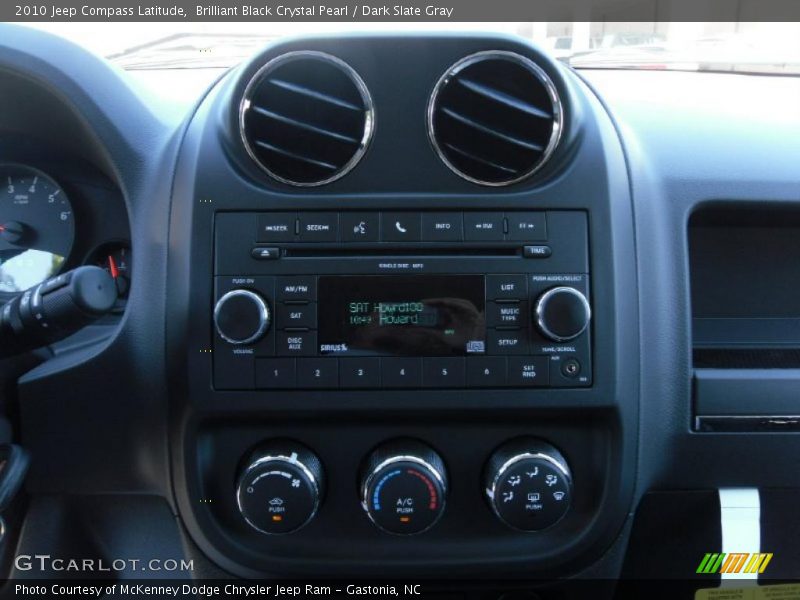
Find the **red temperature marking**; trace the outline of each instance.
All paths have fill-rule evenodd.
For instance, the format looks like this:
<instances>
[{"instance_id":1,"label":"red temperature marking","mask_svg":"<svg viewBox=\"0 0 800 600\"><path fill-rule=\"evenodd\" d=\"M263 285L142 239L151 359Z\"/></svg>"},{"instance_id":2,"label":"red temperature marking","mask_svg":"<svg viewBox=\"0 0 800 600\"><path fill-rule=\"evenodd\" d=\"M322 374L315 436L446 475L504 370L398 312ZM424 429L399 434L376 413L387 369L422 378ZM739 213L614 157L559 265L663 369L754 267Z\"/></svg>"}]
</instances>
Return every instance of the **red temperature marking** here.
<instances>
[{"instance_id":1,"label":"red temperature marking","mask_svg":"<svg viewBox=\"0 0 800 600\"><path fill-rule=\"evenodd\" d=\"M115 261L111 255L109 255L108 258L109 271L113 279L117 279L119 275L119 272Z\"/></svg>"},{"instance_id":2,"label":"red temperature marking","mask_svg":"<svg viewBox=\"0 0 800 600\"><path fill-rule=\"evenodd\" d=\"M433 484L430 479L418 471L412 469L408 469L408 473L416 476L420 478L424 483L428 489L430 495L430 499L429 510L436 510L437 506L438 496L437 492Z\"/></svg>"}]
</instances>

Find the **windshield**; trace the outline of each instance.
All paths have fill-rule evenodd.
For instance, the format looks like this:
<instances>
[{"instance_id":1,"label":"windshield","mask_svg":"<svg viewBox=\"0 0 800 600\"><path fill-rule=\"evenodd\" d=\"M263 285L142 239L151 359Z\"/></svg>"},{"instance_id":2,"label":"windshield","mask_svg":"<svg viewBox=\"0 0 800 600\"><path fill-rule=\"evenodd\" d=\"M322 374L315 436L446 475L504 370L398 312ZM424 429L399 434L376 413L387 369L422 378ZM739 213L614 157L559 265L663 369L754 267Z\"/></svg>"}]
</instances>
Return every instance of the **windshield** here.
<instances>
[{"instance_id":1,"label":"windshield","mask_svg":"<svg viewBox=\"0 0 800 600\"><path fill-rule=\"evenodd\" d=\"M220 71L234 66L250 57L267 43L283 37L317 33L335 35L345 30L382 32L455 31L489 32L519 35L541 46L558 59L577 69L633 69L706 71L743 73L800 74L800 23L733 22L551 22L479 23L301 23L267 22L234 23L230 22L142 23L109 22L101 23L53 22L27 24L63 36L147 80L168 96L192 93L194 81L198 90L204 88ZM175 77L175 70L194 70L193 77Z\"/></svg>"}]
</instances>

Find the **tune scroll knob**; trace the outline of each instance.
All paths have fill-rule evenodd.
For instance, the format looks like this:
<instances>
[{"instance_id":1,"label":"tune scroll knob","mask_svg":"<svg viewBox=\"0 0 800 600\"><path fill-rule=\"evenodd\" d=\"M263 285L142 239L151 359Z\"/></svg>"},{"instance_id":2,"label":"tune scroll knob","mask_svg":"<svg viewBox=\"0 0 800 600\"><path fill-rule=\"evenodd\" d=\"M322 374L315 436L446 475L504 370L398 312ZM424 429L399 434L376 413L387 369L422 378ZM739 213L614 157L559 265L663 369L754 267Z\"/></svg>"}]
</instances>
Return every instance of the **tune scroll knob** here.
<instances>
[{"instance_id":1,"label":"tune scroll knob","mask_svg":"<svg viewBox=\"0 0 800 600\"><path fill-rule=\"evenodd\" d=\"M242 289L238 289L227 292L217 302L214 309L214 324L219 335L227 342L233 344L251 344L257 342L265 334L269 327L271 318L269 306L263 298L253 291Z\"/></svg>"},{"instance_id":2,"label":"tune scroll knob","mask_svg":"<svg viewBox=\"0 0 800 600\"><path fill-rule=\"evenodd\" d=\"M316 455L303 445L289 440L275 440L261 446L250 458L239 476L236 491L237 506L246 523L259 532L272 535L289 533L297 530L309 523L316 514L324 493L324 476L321 464Z\"/></svg>"},{"instance_id":3,"label":"tune scroll knob","mask_svg":"<svg viewBox=\"0 0 800 600\"><path fill-rule=\"evenodd\" d=\"M538 299L535 306L533 317L538 330L546 337L557 342L565 342L576 338L586 330L591 318L591 307L585 296L575 288L564 286L559 286L545 291Z\"/></svg>"},{"instance_id":4,"label":"tune scroll knob","mask_svg":"<svg viewBox=\"0 0 800 600\"><path fill-rule=\"evenodd\" d=\"M361 481L361 492L362 506L373 523L380 529L386 532L399 535L408 535L421 533L431 528L441 517L444 511L447 488L447 477L443 461L437 453L423 443L413 440L398 440L382 445L370 455L364 465Z\"/></svg>"},{"instance_id":5,"label":"tune scroll knob","mask_svg":"<svg viewBox=\"0 0 800 600\"><path fill-rule=\"evenodd\" d=\"M572 477L568 465L560 452L550 445L535 438L521 438L507 443L494 452L487 464L484 475L485 494L492 510L499 519L512 528L523 531L539 531L550 527L562 519L568 511L572 500Z\"/></svg>"}]
</instances>

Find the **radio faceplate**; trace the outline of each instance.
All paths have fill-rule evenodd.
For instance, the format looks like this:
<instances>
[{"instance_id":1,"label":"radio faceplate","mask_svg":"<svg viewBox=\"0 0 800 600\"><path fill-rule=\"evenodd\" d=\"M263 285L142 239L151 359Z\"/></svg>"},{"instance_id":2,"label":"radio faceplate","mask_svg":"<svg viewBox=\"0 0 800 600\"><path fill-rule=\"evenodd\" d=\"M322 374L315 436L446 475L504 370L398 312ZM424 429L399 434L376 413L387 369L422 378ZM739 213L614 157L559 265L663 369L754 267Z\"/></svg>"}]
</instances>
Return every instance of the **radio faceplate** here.
<instances>
[{"instance_id":1,"label":"radio faceplate","mask_svg":"<svg viewBox=\"0 0 800 600\"><path fill-rule=\"evenodd\" d=\"M343 212L217 213L215 222L214 381L216 389L315 389L584 387L592 383L589 270L586 214L580 211L434 212Z\"/></svg>"}]
</instances>

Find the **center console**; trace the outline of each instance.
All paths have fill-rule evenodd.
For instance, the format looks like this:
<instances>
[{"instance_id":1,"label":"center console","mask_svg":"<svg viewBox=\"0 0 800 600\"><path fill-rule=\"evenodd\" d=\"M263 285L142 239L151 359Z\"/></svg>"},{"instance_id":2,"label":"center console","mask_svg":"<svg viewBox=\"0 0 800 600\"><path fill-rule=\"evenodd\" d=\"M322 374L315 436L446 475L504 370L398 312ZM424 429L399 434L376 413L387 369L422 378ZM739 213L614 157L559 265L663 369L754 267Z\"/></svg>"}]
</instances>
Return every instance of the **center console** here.
<instances>
[{"instance_id":1,"label":"center console","mask_svg":"<svg viewBox=\"0 0 800 600\"><path fill-rule=\"evenodd\" d=\"M603 108L575 76L518 39L404 36L301 39L273 46L225 78L201 104L188 127L178 163L171 220L168 319L173 487L181 520L199 548L226 571L243 576L325 575L548 578L574 575L596 563L624 532L634 493L638 423L638 327L631 209L624 159L615 130Z\"/></svg>"}]
</instances>

